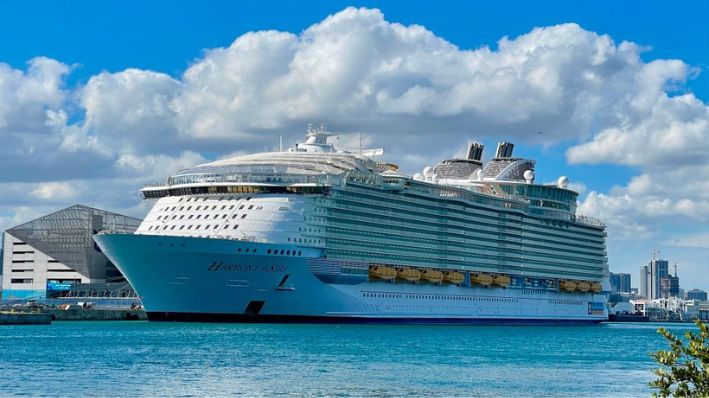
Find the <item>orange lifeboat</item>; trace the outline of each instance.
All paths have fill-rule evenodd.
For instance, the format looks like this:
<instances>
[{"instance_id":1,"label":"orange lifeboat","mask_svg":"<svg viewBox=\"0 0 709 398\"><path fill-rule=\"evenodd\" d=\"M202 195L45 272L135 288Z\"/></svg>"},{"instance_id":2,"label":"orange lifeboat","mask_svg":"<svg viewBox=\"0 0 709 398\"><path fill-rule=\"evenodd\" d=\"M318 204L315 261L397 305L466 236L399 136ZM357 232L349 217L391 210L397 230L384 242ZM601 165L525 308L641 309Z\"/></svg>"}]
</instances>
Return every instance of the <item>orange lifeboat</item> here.
<instances>
[{"instance_id":1,"label":"orange lifeboat","mask_svg":"<svg viewBox=\"0 0 709 398\"><path fill-rule=\"evenodd\" d=\"M460 284L464 282L465 281L465 277L463 273L455 271L444 271L443 274L444 281L448 283L456 284Z\"/></svg>"},{"instance_id":2,"label":"orange lifeboat","mask_svg":"<svg viewBox=\"0 0 709 398\"><path fill-rule=\"evenodd\" d=\"M510 285L511 283L511 279L508 275L497 274L493 276L492 283L498 286L502 287L506 287Z\"/></svg>"},{"instance_id":3,"label":"orange lifeboat","mask_svg":"<svg viewBox=\"0 0 709 398\"><path fill-rule=\"evenodd\" d=\"M481 285L485 286L489 286L492 282L494 278L490 275L485 273L477 273L471 272L470 276L472 282Z\"/></svg>"},{"instance_id":4,"label":"orange lifeboat","mask_svg":"<svg viewBox=\"0 0 709 398\"><path fill-rule=\"evenodd\" d=\"M598 293L602 291L602 286L600 283L596 282L595 282L591 284L591 291L595 293Z\"/></svg>"},{"instance_id":5,"label":"orange lifeboat","mask_svg":"<svg viewBox=\"0 0 709 398\"><path fill-rule=\"evenodd\" d=\"M578 281L577 284L576 289L581 292L587 292L591 289L591 285L587 282L583 281Z\"/></svg>"},{"instance_id":6,"label":"orange lifeboat","mask_svg":"<svg viewBox=\"0 0 709 398\"><path fill-rule=\"evenodd\" d=\"M421 279L431 282L436 283L440 283L444 278L444 276L442 272L438 270L429 269L425 269L421 271Z\"/></svg>"},{"instance_id":7,"label":"orange lifeboat","mask_svg":"<svg viewBox=\"0 0 709 398\"><path fill-rule=\"evenodd\" d=\"M568 280L564 280L560 281L560 286L561 290L564 290L570 292L575 291L577 286L576 282Z\"/></svg>"},{"instance_id":8,"label":"orange lifeboat","mask_svg":"<svg viewBox=\"0 0 709 398\"><path fill-rule=\"evenodd\" d=\"M377 279L390 280L396 278L398 272L394 268L380 265L369 266L369 270L368 274L370 279Z\"/></svg>"},{"instance_id":9,"label":"orange lifeboat","mask_svg":"<svg viewBox=\"0 0 709 398\"><path fill-rule=\"evenodd\" d=\"M421 277L421 271L414 268L410 268L400 267L401 268L396 268L397 278L405 280L412 282L418 281Z\"/></svg>"}]
</instances>

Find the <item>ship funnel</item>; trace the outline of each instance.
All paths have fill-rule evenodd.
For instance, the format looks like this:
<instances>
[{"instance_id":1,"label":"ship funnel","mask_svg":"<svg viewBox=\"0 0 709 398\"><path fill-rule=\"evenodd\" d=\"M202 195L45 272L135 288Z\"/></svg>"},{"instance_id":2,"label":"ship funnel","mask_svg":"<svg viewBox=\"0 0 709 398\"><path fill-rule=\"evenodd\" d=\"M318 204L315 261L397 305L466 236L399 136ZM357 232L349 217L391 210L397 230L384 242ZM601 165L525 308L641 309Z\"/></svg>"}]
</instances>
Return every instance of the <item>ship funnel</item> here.
<instances>
[{"instance_id":1,"label":"ship funnel","mask_svg":"<svg viewBox=\"0 0 709 398\"><path fill-rule=\"evenodd\" d=\"M497 147L496 158L511 158L514 146L514 144L507 142L499 142Z\"/></svg>"},{"instance_id":2,"label":"ship funnel","mask_svg":"<svg viewBox=\"0 0 709 398\"><path fill-rule=\"evenodd\" d=\"M466 157L466 159L480 161L481 159L484 147L483 145L477 142L471 142L468 146Z\"/></svg>"}]
</instances>

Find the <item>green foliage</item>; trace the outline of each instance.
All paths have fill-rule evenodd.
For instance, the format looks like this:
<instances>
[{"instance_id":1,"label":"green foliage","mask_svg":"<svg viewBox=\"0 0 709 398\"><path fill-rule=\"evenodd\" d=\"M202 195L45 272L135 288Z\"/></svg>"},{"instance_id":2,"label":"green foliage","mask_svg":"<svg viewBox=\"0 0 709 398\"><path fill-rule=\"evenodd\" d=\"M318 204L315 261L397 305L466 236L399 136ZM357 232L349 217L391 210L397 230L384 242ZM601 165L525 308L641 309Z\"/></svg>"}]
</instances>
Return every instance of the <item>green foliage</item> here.
<instances>
[{"instance_id":1,"label":"green foliage","mask_svg":"<svg viewBox=\"0 0 709 398\"><path fill-rule=\"evenodd\" d=\"M700 321L696 321L700 333L686 331L684 341L663 328L659 328L658 332L670 343L670 351L661 350L652 354L653 359L663 366L652 371L659 377L649 385L658 390L653 396L666 397L670 396L681 397L709 397L709 347L707 343L709 336L709 328Z\"/></svg>"}]
</instances>

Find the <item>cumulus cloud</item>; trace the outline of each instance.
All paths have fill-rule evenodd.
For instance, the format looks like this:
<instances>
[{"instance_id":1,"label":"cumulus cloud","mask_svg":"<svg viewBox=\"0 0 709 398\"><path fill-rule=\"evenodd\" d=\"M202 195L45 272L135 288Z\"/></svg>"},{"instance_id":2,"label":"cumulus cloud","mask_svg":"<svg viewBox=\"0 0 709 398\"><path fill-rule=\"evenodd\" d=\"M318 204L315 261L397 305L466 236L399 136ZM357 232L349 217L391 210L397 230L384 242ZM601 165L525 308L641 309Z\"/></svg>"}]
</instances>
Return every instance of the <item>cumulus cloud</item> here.
<instances>
[{"instance_id":1,"label":"cumulus cloud","mask_svg":"<svg viewBox=\"0 0 709 398\"><path fill-rule=\"evenodd\" d=\"M334 130L345 132L363 131L363 146L385 146L405 171L414 172L444 156L462 150L467 140L490 137L521 140L528 144L573 144L566 154L570 163L614 163L638 168L638 175L626 184L604 193L579 184L575 189L588 192L579 210L603 219L629 237L650 236L657 233L650 220L676 217L705 223L709 214L709 158L708 106L692 94L668 95L697 72L680 60L642 61L643 47L629 42L616 43L610 36L589 31L573 23L537 28L518 37L503 37L496 46L462 49L419 25L404 25L387 21L378 9L348 8L314 24L299 34L271 30L245 33L225 47L209 49L180 76L139 69L98 73L83 84L67 88L64 80L72 67L55 60L35 57L23 71L0 63L0 137L17 145L0 147L5 170L0 175L2 185L35 184L23 187L27 202L71 199L65 184L83 184L92 197L81 198L138 212L136 192L144 182L161 179L175 170L229 153L243 153L276 147L281 133L287 145L300 135L306 123L324 121ZM358 134L342 136L341 147L359 147ZM59 184L37 188L43 181Z\"/></svg>"}]
</instances>

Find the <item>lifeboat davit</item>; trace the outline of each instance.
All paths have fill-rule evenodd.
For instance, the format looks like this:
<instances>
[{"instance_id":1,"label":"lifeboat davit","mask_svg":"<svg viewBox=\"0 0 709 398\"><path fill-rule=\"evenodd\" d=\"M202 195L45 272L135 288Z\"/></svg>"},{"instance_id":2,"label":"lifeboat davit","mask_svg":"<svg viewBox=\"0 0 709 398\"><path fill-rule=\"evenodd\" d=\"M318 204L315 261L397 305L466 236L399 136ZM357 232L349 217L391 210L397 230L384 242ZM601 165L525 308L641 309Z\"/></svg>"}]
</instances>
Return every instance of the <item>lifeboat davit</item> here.
<instances>
[{"instance_id":1,"label":"lifeboat davit","mask_svg":"<svg viewBox=\"0 0 709 398\"><path fill-rule=\"evenodd\" d=\"M587 282L581 281L577 283L576 289L579 291L583 292L587 292L591 289L591 285Z\"/></svg>"},{"instance_id":2,"label":"lifeboat davit","mask_svg":"<svg viewBox=\"0 0 709 398\"><path fill-rule=\"evenodd\" d=\"M493 279L491 275L483 273L472 273L470 274L471 280L472 282L478 284L486 286L488 286L492 283Z\"/></svg>"},{"instance_id":3,"label":"lifeboat davit","mask_svg":"<svg viewBox=\"0 0 709 398\"><path fill-rule=\"evenodd\" d=\"M509 276L505 275L498 274L493 276L492 283L501 287L506 287L510 285L511 283L511 279Z\"/></svg>"},{"instance_id":4,"label":"lifeboat davit","mask_svg":"<svg viewBox=\"0 0 709 398\"><path fill-rule=\"evenodd\" d=\"M595 282L591 284L591 291L593 291L595 293L601 292L602 290L602 286L600 283L596 282Z\"/></svg>"},{"instance_id":5,"label":"lifeboat davit","mask_svg":"<svg viewBox=\"0 0 709 398\"><path fill-rule=\"evenodd\" d=\"M413 282L418 281L421 277L421 271L413 268L407 268L403 267L396 269L396 274L397 278Z\"/></svg>"},{"instance_id":6,"label":"lifeboat davit","mask_svg":"<svg viewBox=\"0 0 709 398\"><path fill-rule=\"evenodd\" d=\"M560 288L563 290L571 292L572 291L576 290L576 282L568 280L563 280L561 281L560 282Z\"/></svg>"},{"instance_id":7,"label":"lifeboat davit","mask_svg":"<svg viewBox=\"0 0 709 398\"><path fill-rule=\"evenodd\" d=\"M397 276L397 272L394 268L385 266L378 265L376 266L370 266L368 274L370 279L378 279L389 280L393 279Z\"/></svg>"},{"instance_id":8,"label":"lifeboat davit","mask_svg":"<svg viewBox=\"0 0 709 398\"><path fill-rule=\"evenodd\" d=\"M465 277L463 273L455 271L444 271L443 273L444 281L449 283L456 284L460 284L464 282L465 281Z\"/></svg>"},{"instance_id":9,"label":"lifeboat davit","mask_svg":"<svg viewBox=\"0 0 709 398\"><path fill-rule=\"evenodd\" d=\"M443 280L444 276L442 272L438 270L429 269L425 269L421 271L421 279L427 280L427 281L435 283L439 283Z\"/></svg>"}]
</instances>

